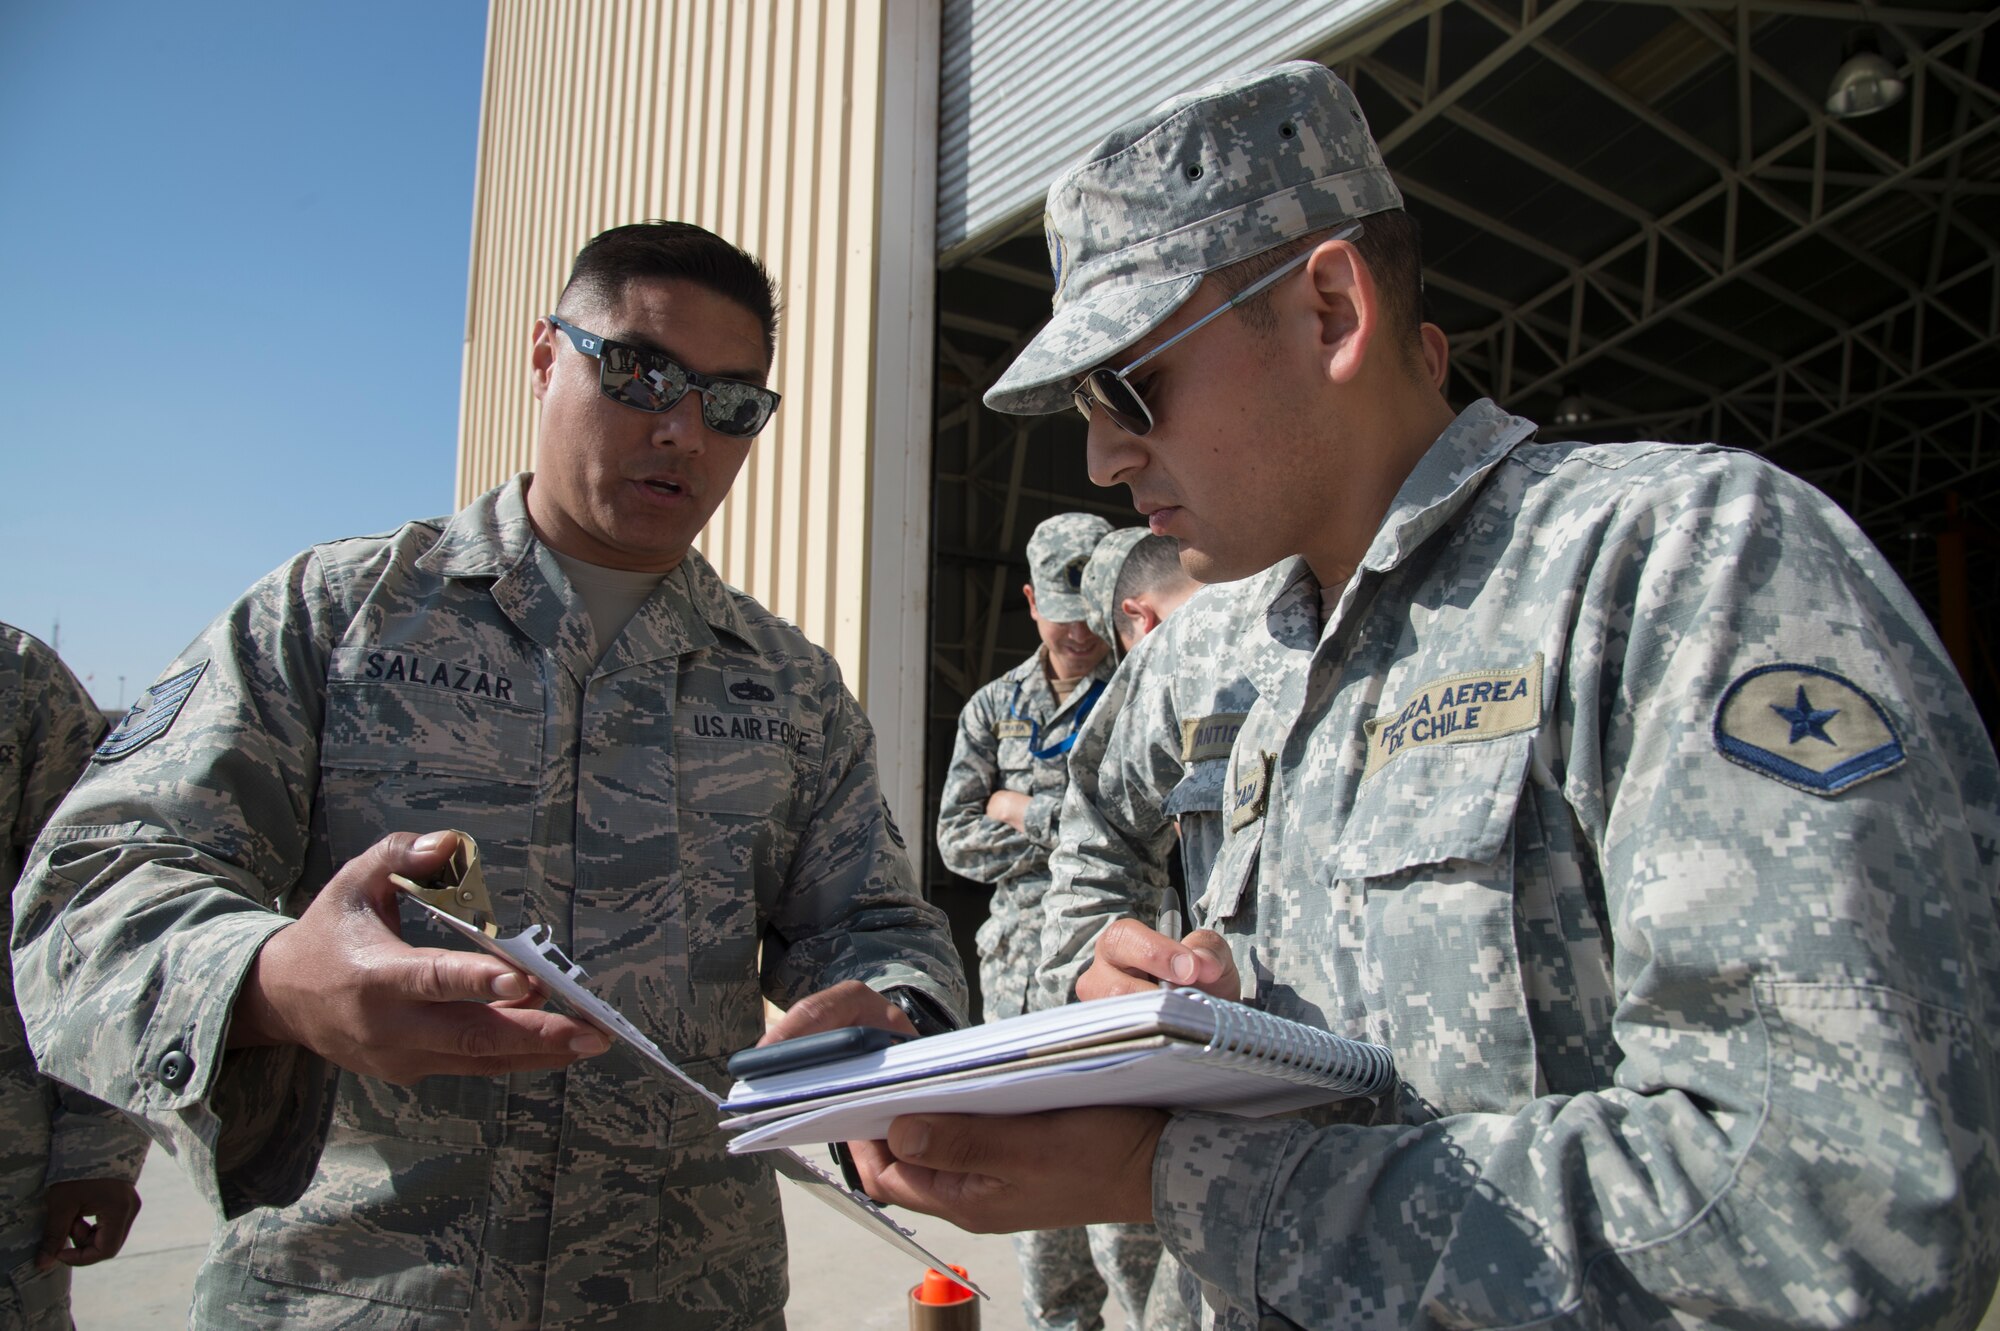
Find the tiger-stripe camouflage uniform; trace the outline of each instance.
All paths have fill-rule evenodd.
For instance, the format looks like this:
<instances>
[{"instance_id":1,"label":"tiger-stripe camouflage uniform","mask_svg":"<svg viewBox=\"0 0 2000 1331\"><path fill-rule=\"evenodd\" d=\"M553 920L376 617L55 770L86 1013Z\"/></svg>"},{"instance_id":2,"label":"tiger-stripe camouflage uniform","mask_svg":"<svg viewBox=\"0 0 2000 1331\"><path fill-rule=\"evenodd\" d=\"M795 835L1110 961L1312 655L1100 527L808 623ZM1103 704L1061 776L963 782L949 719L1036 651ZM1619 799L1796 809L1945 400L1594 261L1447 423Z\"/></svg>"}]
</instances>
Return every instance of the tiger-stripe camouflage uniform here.
<instances>
[{"instance_id":1,"label":"tiger-stripe camouflage uniform","mask_svg":"<svg viewBox=\"0 0 2000 1331\"><path fill-rule=\"evenodd\" d=\"M54 1069L143 1118L227 1218L199 1278L192 1325L431 1328L780 1326L786 1294L785 1253L773 1175L753 1156L727 1156L709 1107L667 1086L621 1048L563 1071L428 1079L408 1088L340 1071L297 1047L222 1050L232 1002L259 944L303 908L338 866L392 832L457 828L476 837L504 933L542 922L606 997L711 1088L724 1087L723 1058L760 1037L764 995L784 1004L844 979L916 989L962 1012L962 978L940 913L923 903L876 780L873 736L829 655L687 554L598 661L585 609L530 526L518 477L446 520L315 547L262 581L194 643L107 742L41 846L21 898L20 977L32 1034ZM401 927L411 944L445 947L449 940L406 902Z\"/></svg>"},{"instance_id":2,"label":"tiger-stripe camouflage uniform","mask_svg":"<svg viewBox=\"0 0 2000 1331\"><path fill-rule=\"evenodd\" d=\"M999 1020L1021 1014L1039 956L1039 916L1068 776L1067 757L1080 726L1095 707L1114 668L1111 654L1105 651L1065 697L1059 697L1049 679L1057 661L1049 642L1065 643L1058 625L1090 625L1091 611L1080 590L1093 550L1112 528L1102 516L1062 512L1036 525L1027 549L1037 626L1046 641L1033 655L977 691L961 710L953 757L942 789L936 835L941 857L953 873L994 887L989 914L976 936L984 1021ZM1021 828L987 814L989 799L1000 790L1027 796ZM1093 631L1074 640L1100 652L1104 641ZM1072 660L1079 669L1091 657L1080 649Z\"/></svg>"},{"instance_id":3,"label":"tiger-stripe camouflage uniform","mask_svg":"<svg viewBox=\"0 0 2000 1331\"><path fill-rule=\"evenodd\" d=\"M1090 963L1096 935L1112 920L1128 916L1155 927L1154 908L1169 880L1168 860L1178 839L1193 927L1206 926L1205 888L1224 834L1222 810L1228 753L1256 694L1237 662L1245 636L1268 600L1266 577L1202 587L1131 651L1076 743L1043 912L1043 942L1035 1006L1055 1006L1073 999L1077 980Z\"/></svg>"},{"instance_id":4,"label":"tiger-stripe camouflage uniform","mask_svg":"<svg viewBox=\"0 0 2000 1331\"><path fill-rule=\"evenodd\" d=\"M0 957L0 1327L42 1331L68 1331L71 1267L61 1264L39 1273L33 1260L43 1237L45 1187L58 1182L109 1178L136 1181L147 1149L146 1135L120 1113L38 1073L14 996L11 965ZM0 879L10 890L9 903L0 907L0 923L12 933L11 892L33 841L85 765L105 725L101 714L77 679L46 644L12 625L0 624L0 816L5 819L5 837L0 839Z\"/></svg>"},{"instance_id":5,"label":"tiger-stripe camouflage uniform","mask_svg":"<svg viewBox=\"0 0 2000 1331\"><path fill-rule=\"evenodd\" d=\"M1271 1011L1391 1047L1401 1080L1396 1097L1352 1122L1175 1117L1154 1160L1156 1214L1171 1248L1225 1300L1220 1325L1249 1328L1270 1312L1300 1326L1972 1326L2000 1270L2000 1192L1994 1131L2000 954L1994 919L2000 788L1987 735L1924 617L1860 531L1819 493L1753 457L1708 446L1541 444L1529 424L1482 402L1466 410L1415 470L1322 626L1322 591L1302 562L1287 567L1245 661L1259 695L1231 757L1229 835L1212 877L1213 922L1243 959L1246 997Z\"/></svg>"}]
</instances>

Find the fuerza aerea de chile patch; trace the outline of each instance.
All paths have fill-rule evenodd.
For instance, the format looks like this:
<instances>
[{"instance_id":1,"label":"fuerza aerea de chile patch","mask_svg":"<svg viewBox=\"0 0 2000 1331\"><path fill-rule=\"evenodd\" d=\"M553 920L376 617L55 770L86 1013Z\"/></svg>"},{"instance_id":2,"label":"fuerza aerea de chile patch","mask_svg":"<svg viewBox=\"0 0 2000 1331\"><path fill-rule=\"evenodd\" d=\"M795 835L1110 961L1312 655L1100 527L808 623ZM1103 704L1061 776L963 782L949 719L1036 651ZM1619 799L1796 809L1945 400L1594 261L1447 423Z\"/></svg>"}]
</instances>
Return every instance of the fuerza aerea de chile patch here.
<instances>
[{"instance_id":1,"label":"fuerza aerea de chile patch","mask_svg":"<svg viewBox=\"0 0 2000 1331\"><path fill-rule=\"evenodd\" d=\"M1362 777L1365 781L1403 752L1429 746L1487 740L1538 728L1541 719L1542 657L1538 652L1526 666L1465 672L1426 683L1395 708L1388 709L1363 723L1368 752Z\"/></svg>"}]
</instances>

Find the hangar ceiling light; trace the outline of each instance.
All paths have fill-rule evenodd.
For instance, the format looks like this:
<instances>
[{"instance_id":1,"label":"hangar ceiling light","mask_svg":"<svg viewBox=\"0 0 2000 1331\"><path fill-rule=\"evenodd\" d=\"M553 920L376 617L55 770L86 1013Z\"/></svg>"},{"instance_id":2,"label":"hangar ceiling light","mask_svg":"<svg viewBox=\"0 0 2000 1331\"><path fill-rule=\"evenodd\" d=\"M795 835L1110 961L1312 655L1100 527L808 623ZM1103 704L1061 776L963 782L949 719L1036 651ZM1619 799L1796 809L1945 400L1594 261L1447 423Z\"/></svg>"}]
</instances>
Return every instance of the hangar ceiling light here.
<instances>
[{"instance_id":1,"label":"hangar ceiling light","mask_svg":"<svg viewBox=\"0 0 2000 1331\"><path fill-rule=\"evenodd\" d=\"M1825 103L1827 113L1838 118L1853 119L1874 114L1900 103L1907 88L1896 68L1880 51L1879 40L1870 29L1858 29L1849 39L1846 59L1834 74Z\"/></svg>"}]
</instances>

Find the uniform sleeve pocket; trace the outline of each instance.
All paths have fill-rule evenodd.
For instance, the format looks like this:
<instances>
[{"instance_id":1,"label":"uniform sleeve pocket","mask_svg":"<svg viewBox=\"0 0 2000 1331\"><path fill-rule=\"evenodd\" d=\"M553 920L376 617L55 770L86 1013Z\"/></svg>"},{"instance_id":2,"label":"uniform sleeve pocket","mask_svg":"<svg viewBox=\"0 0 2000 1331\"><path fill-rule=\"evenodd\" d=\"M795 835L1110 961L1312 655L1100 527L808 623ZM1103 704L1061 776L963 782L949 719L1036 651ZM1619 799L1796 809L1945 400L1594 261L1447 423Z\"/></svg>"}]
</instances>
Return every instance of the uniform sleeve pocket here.
<instances>
[{"instance_id":1,"label":"uniform sleeve pocket","mask_svg":"<svg viewBox=\"0 0 2000 1331\"><path fill-rule=\"evenodd\" d=\"M1328 860L1332 876L1344 879L1379 878L1419 866L1456 861L1491 863L1500 853L1510 833L1525 778L1534 734L1522 733L1482 743L1439 746L1406 752L1362 783L1345 826Z\"/></svg>"}]
</instances>

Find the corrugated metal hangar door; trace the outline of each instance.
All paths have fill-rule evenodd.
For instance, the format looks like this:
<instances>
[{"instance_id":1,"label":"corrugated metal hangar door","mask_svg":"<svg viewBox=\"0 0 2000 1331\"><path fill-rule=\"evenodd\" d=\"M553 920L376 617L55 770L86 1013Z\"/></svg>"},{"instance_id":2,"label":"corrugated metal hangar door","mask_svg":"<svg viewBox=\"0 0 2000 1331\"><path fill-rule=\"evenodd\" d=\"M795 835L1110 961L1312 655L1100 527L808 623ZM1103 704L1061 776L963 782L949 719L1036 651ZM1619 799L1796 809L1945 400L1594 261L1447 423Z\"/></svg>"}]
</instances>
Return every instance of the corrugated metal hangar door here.
<instances>
[{"instance_id":1,"label":"corrugated metal hangar door","mask_svg":"<svg viewBox=\"0 0 2000 1331\"><path fill-rule=\"evenodd\" d=\"M1764 453L1839 499L1913 587L1993 721L2000 716L2000 583L1968 578L1970 562L2000 547L2000 61L1990 37L2000 13L1982 0L1862 6L1837 0L1374 0L1327 4L1251 0L946 0L941 23L938 321L927 789L932 818L957 711L970 692L1035 646L1021 594L1026 534L1047 513L1081 507L1133 522L1125 492L1094 490L1085 476L1078 420L998 417L979 406L979 396L1046 316L1051 288L1038 213L1049 180L1109 128L1159 99L1226 72L1302 55L1333 65L1355 89L1425 235L1429 317L1451 336L1453 403L1487 396L1544 424L1545 437L1715 440ZM1886 58L1902 99L1865 118L1831 114L1826 101L1847 57L1870 44ZM951 878L932 854L926 878L955 915L976 919L985 890Z\"/></svg>"}]
</instances>

